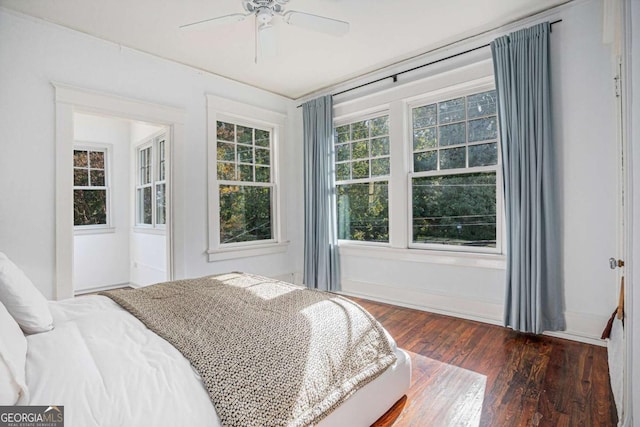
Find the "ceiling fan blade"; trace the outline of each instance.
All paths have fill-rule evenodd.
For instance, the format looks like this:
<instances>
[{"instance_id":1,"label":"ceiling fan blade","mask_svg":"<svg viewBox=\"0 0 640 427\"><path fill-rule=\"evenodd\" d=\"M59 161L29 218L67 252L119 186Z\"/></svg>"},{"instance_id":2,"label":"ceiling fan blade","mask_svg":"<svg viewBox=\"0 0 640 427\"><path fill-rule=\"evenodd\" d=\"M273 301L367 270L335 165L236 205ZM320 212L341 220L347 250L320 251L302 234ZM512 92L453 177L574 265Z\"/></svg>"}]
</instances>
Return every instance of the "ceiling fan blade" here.
<instances>
[{"instance_id":1,"label":"ceiling fan blade","mask_svg":"<svg viewBox=\"0 0 640 427\"><path fill-rule=\"evenodd\" d=\"M235 22L239 22L245 20L248 16L252 15L251 13L245 14L241 14L232 14L204 20L188 24L183 25L179 27L182 30L203 30L207 28L231 23Z\"/></svg>"},{"instance_id":2,"label":"ceiling fan blade","mask_svg":"<svg viewBox=\"0 0 640 427\"><path fill-rule=\"evenodd\" d=\"M284 14L284 20L289 24L306 28L312 30L336 36L342 36L349 32L350 25L348 22L311 14L295 11L289 11Z\"/></svg>"},{"instance_id":3,"label":"ceiling fan blade","mask_svg":"<svg viewBox=\"0 0 640 427\"><path fill-rule=\"evenodd\" d=\"M261 59L271 58L276 56L277 53L276 38L275 30L273 26L269 24L261 24L257 26L256 43L256 56L255 60L256 64Z\"/></svg>"}]
</instances>

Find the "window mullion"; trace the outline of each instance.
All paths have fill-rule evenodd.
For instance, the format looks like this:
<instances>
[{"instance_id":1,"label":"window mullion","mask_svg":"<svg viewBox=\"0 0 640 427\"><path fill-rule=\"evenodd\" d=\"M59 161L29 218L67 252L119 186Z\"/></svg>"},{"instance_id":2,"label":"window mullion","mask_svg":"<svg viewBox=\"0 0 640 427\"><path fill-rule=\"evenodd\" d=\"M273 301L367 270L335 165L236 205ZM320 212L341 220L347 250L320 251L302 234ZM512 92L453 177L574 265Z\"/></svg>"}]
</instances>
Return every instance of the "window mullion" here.
<instances>
[{"instance_id":1,"label":"window mullion","mask_svg":"<svg viewBox=\"0 0 640 427\"><path fill-rule=\"evenodd\" d=\"M389 180L389 243L391 247L400 248L406 248L408 244L408 228L406 224L408 216L408 193L406 189L406 175L409 170L409 165L405 141L409 138L406 127L404 125L404 117L406 106L404 102L397 101L390 104L389 113L389 126L391 174Z\"/></svg>"}]
</instances>

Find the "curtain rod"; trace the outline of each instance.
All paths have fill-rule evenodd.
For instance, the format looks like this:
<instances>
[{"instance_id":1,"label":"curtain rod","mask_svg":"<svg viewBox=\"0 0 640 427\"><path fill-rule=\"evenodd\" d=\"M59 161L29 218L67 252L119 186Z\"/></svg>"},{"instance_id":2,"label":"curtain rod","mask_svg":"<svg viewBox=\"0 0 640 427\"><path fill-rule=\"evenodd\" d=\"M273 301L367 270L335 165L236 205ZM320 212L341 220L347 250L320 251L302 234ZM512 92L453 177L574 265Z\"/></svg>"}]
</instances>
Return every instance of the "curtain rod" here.
<instances>
[{"instance_id":1,"label":"curtain rod","mask_svg":"<svg viewBox=\"0 0 640 427\"><path fill-rule=\"evenodd\" d=\"M482 49L490 46L490 43L476 47L442 58L402 71L365 83L356 86L351 88L340 91L336 93L332 94L332 96L337 96L363 87L383 81L389 79L393 79L394 84L398 80L398 76L407 73L432 65L441 62ZM550 27L562 21L561 18L550 23ZM302 104L297 106L297 108L302 107Z\"/></svg>"}]
</instances>

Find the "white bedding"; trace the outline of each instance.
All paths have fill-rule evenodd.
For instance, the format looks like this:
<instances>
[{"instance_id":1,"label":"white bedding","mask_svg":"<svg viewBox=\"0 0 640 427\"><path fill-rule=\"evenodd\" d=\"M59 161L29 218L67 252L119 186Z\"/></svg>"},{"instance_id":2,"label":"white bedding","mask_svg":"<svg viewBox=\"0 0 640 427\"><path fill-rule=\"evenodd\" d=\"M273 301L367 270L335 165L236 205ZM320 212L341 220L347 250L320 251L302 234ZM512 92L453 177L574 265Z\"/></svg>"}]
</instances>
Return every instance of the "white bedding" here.
<instances>
[{"instance_id":1,"label":"white bedding","mask_svg":"<svg viewBox=\"0 0 640 427\"><path fill-rule=\"evenodd\" d=\"M50 302L50 309L54 319L55 329L49 332L27 336L28 346L26 371L31 405L64 405L66 427L116 426L221 426L209 397L198 375L178 350L148 329L137 319L108 298L101 296L87 296L58 302ZM378 378L361 389L319 424L323 427L344 426L368 426L379 417L407 391L410 380L410 364L408 356L397 348L398 361Z\"/></svg>"}]
</instances>

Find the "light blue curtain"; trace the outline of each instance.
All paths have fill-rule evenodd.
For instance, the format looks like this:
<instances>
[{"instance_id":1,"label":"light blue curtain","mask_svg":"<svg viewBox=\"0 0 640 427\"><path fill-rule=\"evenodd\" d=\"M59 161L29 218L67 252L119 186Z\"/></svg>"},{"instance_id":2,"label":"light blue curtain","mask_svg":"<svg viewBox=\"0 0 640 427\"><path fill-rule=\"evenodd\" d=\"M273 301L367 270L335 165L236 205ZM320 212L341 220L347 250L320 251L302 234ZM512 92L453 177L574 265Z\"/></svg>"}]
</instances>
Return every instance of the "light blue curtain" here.
<instances>
[{"instance_id":1,"label":"light blue curtain","mask_svg":"<svg viewBox=\"0 0 640 427\"><path fill-rule=\"evenodd\" d=\"M507 258L507 274L505 310L505 325L519 331L538 333L565 329L563 292L560 253L559 208L554 194L557 183L554 179L554 144L551 131L549 42L550 26L547 22L500 37L491 44L497 92L505 195Z\"/></svg>"},{"instance_id":2,"label":"light blue curtain","mask_svg":"<svg viewBox=\"0 0 640 427\"><path fill-rule=\"evenodd\" d=\"M303 103L304 149L305 230L304 239L304 282L308 287L328 291L336 291L340 289L337 244L335 189L335 180L333 170L333 108L331 96L325 96Z\"/></svg>"}]
</instances>

